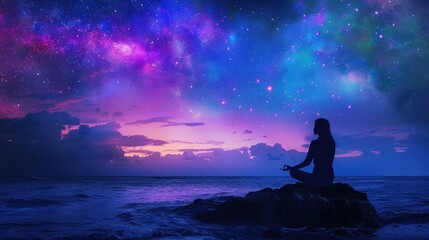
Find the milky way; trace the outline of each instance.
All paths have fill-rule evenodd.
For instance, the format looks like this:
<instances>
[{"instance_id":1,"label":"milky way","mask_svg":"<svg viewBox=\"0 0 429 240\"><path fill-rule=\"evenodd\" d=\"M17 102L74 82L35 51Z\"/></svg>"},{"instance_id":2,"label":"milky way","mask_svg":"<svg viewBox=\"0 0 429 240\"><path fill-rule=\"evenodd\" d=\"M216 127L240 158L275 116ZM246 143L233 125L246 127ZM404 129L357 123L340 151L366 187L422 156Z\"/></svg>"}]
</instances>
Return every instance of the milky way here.
<instances>
[{"instance_id":1,"label":"milky way","mask_svg":"<svg viewBox=\"0 0 429 240\"><path fill-rule=\"evenodd\" d=\"M314 118L323 117L330 119L338 137L350 134L410 140L413 134L428 134L429 110L425 102L429 92L429 78L426 71L429 61L429 5L424 1L228 1L1 1L0 9L0 118L24 117L27 113L47 110L51 112L65 111L79 118L82 124L92 125L114 122L120 123L119 131L124 135L143 135L164 141L169 144L147 148L127 150L141 156L158 152L162 154L207 151L216 148L235 150L249 147L261 142L270 144L281 143L285 149L305 150L306 136L310 135ZM343 149L344 156L361 156L372 151L373 155L379 155L380 149L364 149L357 146ZM412 143L394 141L385 148L408 152ZM426 144L427 137L415 144Z\"/></svg>"}]
</instances>

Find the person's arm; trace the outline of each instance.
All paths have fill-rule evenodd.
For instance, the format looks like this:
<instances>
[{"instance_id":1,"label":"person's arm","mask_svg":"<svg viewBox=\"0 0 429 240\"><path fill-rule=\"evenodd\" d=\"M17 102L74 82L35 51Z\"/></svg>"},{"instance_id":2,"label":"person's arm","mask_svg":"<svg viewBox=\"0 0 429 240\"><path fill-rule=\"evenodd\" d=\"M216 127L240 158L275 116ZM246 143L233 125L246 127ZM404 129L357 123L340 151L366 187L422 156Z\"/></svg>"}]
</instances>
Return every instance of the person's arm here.
<instances>
[{"instance_id":1,"label":"person's arm","mask_svg":"<svg viewBox=\"0 0 429 240\"><path fill-rule=\"evenodd\" d=\"M289 167L292 169L299 169L307 166L310 165L311 161L312 161L314 156L313 149L313 141L310 145L307 155L304 161L293 167Z\"/></svg>"},{"instance_id":2,"label":"person's arm","mask_svg":"<svg viewBox=\"0 0 429 240\"><path fill-rule=\"evenodd\" d=\"M297 165L292 167L288 165L285 164L282 169L281 167L280 170L285 171L287 171L299 169L307 166L310 165L311 161L313 160L314 154L313 146L313 142L311 142L307 155L304 161Z\"/></svg>"}]
</instances>

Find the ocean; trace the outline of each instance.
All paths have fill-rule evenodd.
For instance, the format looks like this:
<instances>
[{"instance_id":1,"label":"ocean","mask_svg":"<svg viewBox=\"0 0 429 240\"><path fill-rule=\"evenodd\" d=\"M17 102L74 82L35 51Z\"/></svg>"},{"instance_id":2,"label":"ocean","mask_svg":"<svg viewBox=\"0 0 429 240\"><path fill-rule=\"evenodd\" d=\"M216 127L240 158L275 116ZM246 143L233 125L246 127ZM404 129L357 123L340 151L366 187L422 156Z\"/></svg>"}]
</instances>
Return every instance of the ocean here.
<instances>
[{"instance_id":1,"label":"ocean","mask_svg":"<svg viewBox=\"0 0 429 240\"><path fill-rule=\"evenodd\" d=\"M59 239L260 239L266 226L226 225L206 224L174 211L177 207L189 204L196 198L212 198L226 196L242 196L251 191L256 191L267 187L278 188L287 183L295 183L290 177L74 177L72 178L0 178L0 239L20 238ZM337 177L334 181L347 183L359 191L366 192L369 199L375 207L384 225L372 235L357 237L361 239L429 239L429 177ZM317 234L322 229L288 229L294 236L301 239L312 239L318 236L325 238L330 235Z\"/></svg>"}]
</instances>

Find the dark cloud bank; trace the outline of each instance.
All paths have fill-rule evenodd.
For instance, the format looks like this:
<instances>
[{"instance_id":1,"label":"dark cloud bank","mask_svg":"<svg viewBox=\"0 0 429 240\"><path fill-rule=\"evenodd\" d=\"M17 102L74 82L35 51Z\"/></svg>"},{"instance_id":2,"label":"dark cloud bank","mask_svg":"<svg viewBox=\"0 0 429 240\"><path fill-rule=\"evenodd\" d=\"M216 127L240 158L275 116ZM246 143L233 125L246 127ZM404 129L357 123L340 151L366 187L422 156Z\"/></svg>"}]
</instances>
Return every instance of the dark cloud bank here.
<instances>
[{"instance_id":1,"label":"dark cloud bank","mask_svg":"<svg viewBox=\"0 0 429 240\"><path fill-rule=\"evenodd\" d=\"M50 113L46 112L31 113L22 118L8 119L0 119L0 176L72 176L95 175L192 175L196 173L206 175L240 175L244 174L259 175L262 168L267 171L279 162L266 160L279 160L291 155L296 157L303 153L295 151L286 151L278 143L272 147L262 143L248 148L225 150L220 148L206 149L185 149L182 154L170 154L162 157L159 152L152 152L145 150L146 157L124 157L124 152L121 147L130 147L167 144L167 141L152 139L142 135L124 136L118 131L120 125L113 122L96 126L80 125L80 120L65 112ZM261 162L271 162L261 168L256 166Z\"/></svg>"},{"instance_id":2,"label":"dark cloud bank","mask_svg":"<svg viewBox=\"0 0 429 240\"><path fill-rule=\"evenodd\" d=\"M125 164L124 151L118 146L134 146L161 145L167 143L164 141L151 139L141 135L129 136L124 136L117 130L121 127L116 123L110 123L91 127L87 125L79 125L80 121L64 112L55 113L41 112L27 115L23 118L15 119L0 119L0 151L1 155L0 168L0 175L16 175L20 176L37 175L90 175L121 174L121 165ZM67 135L62 136L62 130L71 129Z\"/></svg>"},{"instance_id":3,"label":"dark cloud bank","mask_svg":"<svg viewBox=\"0 0 429 240\"><path fill-rule=\"evenodd\" d=\"M152 139L142 135L124 136L117 130L121 127L115 122L95 126L81 125L78 119L65 112L40 112L27 115L23 118L9 119L0 119L0 176L78 176L101 175L234 175L278 175L283 174L278 169L285 163L293 165L298 163L305 158L305 153L294 150L285 150L278 142L272 146L263 143L259 143L253 146L230 150L225 150L221 148L201 149L183 149L183 154L170 154L163 156L158 152L143 150L147 157L124 157L124 150L119 146L130 147L167 144L167 141ZM386 136L369 133L358 135L336 137L337 147L337 157L334 162L334 167L338 175L426 175L429 170L429 164L425 150L429 144L429 137L422 135L414 135L410 134L407 138L399 140L392 136ZM360 152L357 156L350 156L350 152Z\"/></svg>"}]
</instances>

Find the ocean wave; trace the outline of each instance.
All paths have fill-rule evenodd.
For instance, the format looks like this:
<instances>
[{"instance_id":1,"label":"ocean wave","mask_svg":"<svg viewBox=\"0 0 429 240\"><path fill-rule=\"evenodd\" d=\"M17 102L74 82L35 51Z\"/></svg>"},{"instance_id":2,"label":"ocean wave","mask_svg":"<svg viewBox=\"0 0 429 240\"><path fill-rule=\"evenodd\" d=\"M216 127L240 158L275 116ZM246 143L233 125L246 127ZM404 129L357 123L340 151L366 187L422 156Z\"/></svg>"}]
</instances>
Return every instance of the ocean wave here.
<instances>
[{"instance_id":1,"label":"ocean wave","mask_svg":"<svg viewBox=\"0 0 429 240\"><path fill-rule=\"evenodd\" d=\"M145 206L147 204L143 203L138 203L132 202L134 203L128 203L120 208L128 208L135 209L141 206Z\"/></svg>"},{"instance_id":2,"label":"ocean wave","mask_svg":"<svg viewBox=\"0 0 429 240\"><path fill-rule=\"evenodd\" d=\"M36 189L43 190L52 190L56 188L53 186L42 186L44 187L39 187Z\"/></svg>"},{"instance_id":3,"label":"ocean wave","mask_svg":"<svg viewBox=\"0 0 429 240\"><path fill-rule=\"evenodd\" d=\"M193 239L190 237L199 237L195 239L206 239L208 240L219 239L221 234L212 230L199 229L195 228L180 228L176 229L158 228L160 229L155 229L153 233L152 232L152 237L156 238L160 238L171 239L171 237L175 237L183 239L185 236L186 238L184 239Z\"/></svg>"},{"instance_id":4,"label":"ocean wave","mask_svg":"<svg viewBox=\"0 0 429 240\"><path fill-rule=\"evenodd\" d=\"M92 198L90 196L82 193L78 193L80 194L75 194L74 197L80 199L85 199Z\"/></svg>"},{"instance_id":5,"label":"ocean wave","mask_svg":"<svg viewBox=\"0 0 429 240\"><path fill-rule=\"evenodd\" d=\"M44 207L49 206L60 205L64 204L64 202L56 200L48 199L39 199L41 198L26 199L16 198L12 198L5 201L5 203L6 207L15 208L35 207Z\"/></svg>"},{"instance_id":6,"label":"ocean wave","mask_svg":"<svg viewBox=\"0 0 429 240\"><path fill-rule=\"evenodd\" d=\"M134 214L133 214L130 212L125 212L118 214L116 217L121 219L124 220L128 221L133 219L134 218Z\"/></svg>"},{"instance_id":7,"label":"ocean wave","mask_svg":"<svg viewBox=\"0 0 429 240\"><path fill-rule=\"evenodd\" d=\"M429 221L429 213L399 213L391 216L387 216L383 219L383 223L387 225L388 224L415 224L428 223Z\"/></svg>"},{"instance_id":8,"label":"ocean wave","mask_svg":"<svg viewBox=\"0 0 429 240\"><path fill-rule=\"evenodd\" d=\"M72 236L63 236L58 239L69 240L90 239L109 239L113 240L126 239L146 239L151 235L147 234L144 234L136 232L132 230L124 229L119 230L101 229L92 229L93 233L85 235L80 235L76 234Z\"/></svg>"},{"instance_id":9,"label":"ocean wave","mask_svg":"<svg viewBox=\"0 0 429 240\"><path fill-rule=\"evenodd\" d=\"M45 221L42 221L38 222L14 222L0 223L0 227L3 228L10 227L8 228L19 227L28 227L26 228L33 227L50 226L58 225L58 223L57 222Z\"/></svg>"}]
</instances>

